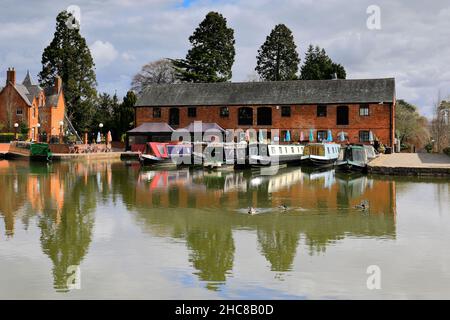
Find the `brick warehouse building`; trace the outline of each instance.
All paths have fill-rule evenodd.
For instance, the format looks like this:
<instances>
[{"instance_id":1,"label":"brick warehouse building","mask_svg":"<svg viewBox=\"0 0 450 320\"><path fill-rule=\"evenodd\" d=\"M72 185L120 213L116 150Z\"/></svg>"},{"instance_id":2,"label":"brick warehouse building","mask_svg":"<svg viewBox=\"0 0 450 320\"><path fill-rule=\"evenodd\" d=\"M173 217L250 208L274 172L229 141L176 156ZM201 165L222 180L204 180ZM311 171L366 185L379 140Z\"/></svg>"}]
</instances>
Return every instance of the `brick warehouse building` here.
<instances>
[{"instance_id":1,"label":"brick warehouse building","mask_svg":"<svg viewBox=\"0 0 450 320\"><path fill-rule=\"evenodd\" d=\"M394 145L395 115L395 78L385 79L323 80L310 80L267 82L223 83L191 83L156 85L148 89L138 100L136 104L135 122L136 126L149 122L164 122L175 128L185 127L194 121L200 120L204 122L215 123L226 129L280 129L283 137L283 131L290 130L291 136L296 142L302 131L306 140L312 128L316 141L325 138L327 130L331 130L334 140L343 130L351 143L368 143L370 130L380 142L391 147Z\"/></svg>"},{"instance_id":2,"label":"brick warehouse building","mask_svg":"<svg viewBox=\"0 0 450 320\"><path fill-rule=\"evenodd\" d=\"M42 140L48 141L52 136L57 137L61 134L63 134L60 122L64 121L65 109L65 103L62 85L62 81L60 77L56 77L54 85L49 87L43 88L33 82L28 71L22 83L16 82L16 72L13 67L7 70L6 86L0 89L0 131L7 132L14 132L14 124L17 123L28 128L28 138L37 141L39 135Z\"/></svg>"}]
</instances>

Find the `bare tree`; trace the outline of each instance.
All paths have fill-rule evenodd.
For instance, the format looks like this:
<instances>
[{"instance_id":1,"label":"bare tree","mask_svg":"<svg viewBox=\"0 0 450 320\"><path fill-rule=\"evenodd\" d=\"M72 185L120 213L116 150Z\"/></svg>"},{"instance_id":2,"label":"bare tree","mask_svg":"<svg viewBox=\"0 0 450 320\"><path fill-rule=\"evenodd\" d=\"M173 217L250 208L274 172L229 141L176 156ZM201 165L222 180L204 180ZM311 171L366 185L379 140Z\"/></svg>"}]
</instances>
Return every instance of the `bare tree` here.
<instances>
[{"instance_id":1,"label":"bare tree","mask_svg":"<svg viewBox=\"0 0 450 320\"><path fill-rule=\"evenodd\" d=\"M450 130L450 126L448 122L448 117L447 113L448 111L443 102L441 98L440 92L438 92L437 102L435 102L433 119L431 123L431 131L432 137L434 141L434 147L435 151L440 152L445 148L449 146Z\"/></svg>"},{"instance_id":2,"label":"bare tree","mask_svg":"<svg viewBox=\"0 0 450 320\"><path fill-rule=\"evenodd\" d=\"M141 68L140 72L136 74L133 78L131 85L133 90L139 94L146 90L149 87L155 84L161 84L174 83L178 82L177 77L176 79L174 68L172 62L168 59L161 59L146 64Z\"/></svg>"},{"instance_id":3,"label":"bare tree","mask_svg":"<svg viewBox=\"0 0 450 320\"><path fill-rule=\"evenodd\" d=\"M400 141L400 145L409 145L410 147L414 146L419 149L423 148L430 140L430 134L428 128L428 120L419 114L417 107L401 99L397 100L395 119L396 123L396 136Z\"/></svg>"}]
</instances>

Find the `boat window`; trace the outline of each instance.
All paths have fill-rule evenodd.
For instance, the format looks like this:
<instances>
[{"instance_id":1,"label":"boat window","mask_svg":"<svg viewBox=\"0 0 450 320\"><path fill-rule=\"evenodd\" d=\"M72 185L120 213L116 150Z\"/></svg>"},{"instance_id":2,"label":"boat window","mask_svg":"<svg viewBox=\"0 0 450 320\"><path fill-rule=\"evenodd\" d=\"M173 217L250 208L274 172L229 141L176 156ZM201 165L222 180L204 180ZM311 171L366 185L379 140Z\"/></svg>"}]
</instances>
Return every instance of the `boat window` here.
<instances>
[{"instance_id":1,"label":"boat window","mask_svg":"<svg viewBox=\"0 0 450 320\"><path fill-rule=\"evenodd\" d=\"M282 154L283 152L282 147L279 147L279 153Z\"/></svg>"},{"instance_id":2,"label":"boat window","mask_svg":"<svg viewBox=\"0 0 450 320\"><path fill-rule=\"evenodd\" d=\"M272 147L271 150L272 154L275 154L276 152L276 151L275 147Z\"/></svg>"},{"instance_id":3,"label":"boat window","mask_svg":"<svg viewBox=\"0 0 450 320\"><path fill-rule=\"evenodd\" d=\"M327 148L327 153L330 154L331 154L330 148L328 146Z\"/></svg>"},{"instance_id":4,"label":"boat window","mask_svg":"<svg viewBox=\"0 0 450 320\"><path fill-rule=\"evenodd\" d=\"M291 147L291 152L294 153L295 153L295 148L293 147Z\"/></svg>"},{"instance_id":5,"label":"boat window","mask_svg":"<svg viewBox=\"0 0 450 320\"><path fill-rule=\"evenodd\" d=\"M288 149L289 148L285 147L285 152L288 153Z\"/></svg>"}]
</instances>

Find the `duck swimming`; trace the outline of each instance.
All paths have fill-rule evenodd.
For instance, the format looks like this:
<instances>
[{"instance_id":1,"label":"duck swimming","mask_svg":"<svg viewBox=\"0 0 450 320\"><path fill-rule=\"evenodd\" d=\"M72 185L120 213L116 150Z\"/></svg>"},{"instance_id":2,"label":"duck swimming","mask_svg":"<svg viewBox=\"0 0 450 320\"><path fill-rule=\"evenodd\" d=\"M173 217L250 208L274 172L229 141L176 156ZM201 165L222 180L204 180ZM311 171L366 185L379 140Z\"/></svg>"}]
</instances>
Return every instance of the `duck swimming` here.
<instances>
[{"instance_id":1,"label":"duck swimming","mask_svg":"<svg viewBox=\"0 0 450 320\"><path fill-rule=\"evenodd\" d=\"M365 210L369 209L369 204L367 200L362 200L360 204L355 206L355 208L363 210Z\"/></svg>"},{"instance_id":2,"label":"duck swimming","mask_svg":"<svg viewBox=\"0 0 450 320\"><path fill-rule=\"evenodd\" d=\"M256 209L252 207L249 207L248 210L248 214L252 215L257 213Z\"/></svg>"},{"instance_id":3,"label":"duck swimming","mask_svg":"<svg viewBox=\"0 0 450 320\"><path fill-rule=\"evenodd\" d=\"M285 211L289 208L284 204L281 204L278 208L284 211Z\"/></svg>"}]
</instances>

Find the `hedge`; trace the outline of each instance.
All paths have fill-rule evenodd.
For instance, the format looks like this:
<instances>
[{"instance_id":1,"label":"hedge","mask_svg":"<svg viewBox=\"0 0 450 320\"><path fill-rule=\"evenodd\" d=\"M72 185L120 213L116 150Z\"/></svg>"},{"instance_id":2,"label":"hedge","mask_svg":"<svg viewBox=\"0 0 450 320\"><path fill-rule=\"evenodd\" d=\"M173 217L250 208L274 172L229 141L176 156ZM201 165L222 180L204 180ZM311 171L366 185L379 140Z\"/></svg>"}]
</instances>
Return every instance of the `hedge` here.
<instances>
[{"instance_id":1,"label":"hedge","mask_svg":"<svg viewBox=\"0 0 450 320\"><path fill-rule=\"evenodd\" d=\"M15 134L13 133L0 133L0 143L8 143L14 140L15 138ZM21 140L25 140L27 139L27 135L18 134L18 139Z\"/></svg>"},{"instance_id":2,"label":"hedge","mask_svg":"<svg viewBox=\"0 0 450 320\"><path fill-rule=\"evenodd\" d=\"M450 156L450 147L448 147L444 149L443 148L443 152L449 156Z\"/></svg>"}]
</instances>

